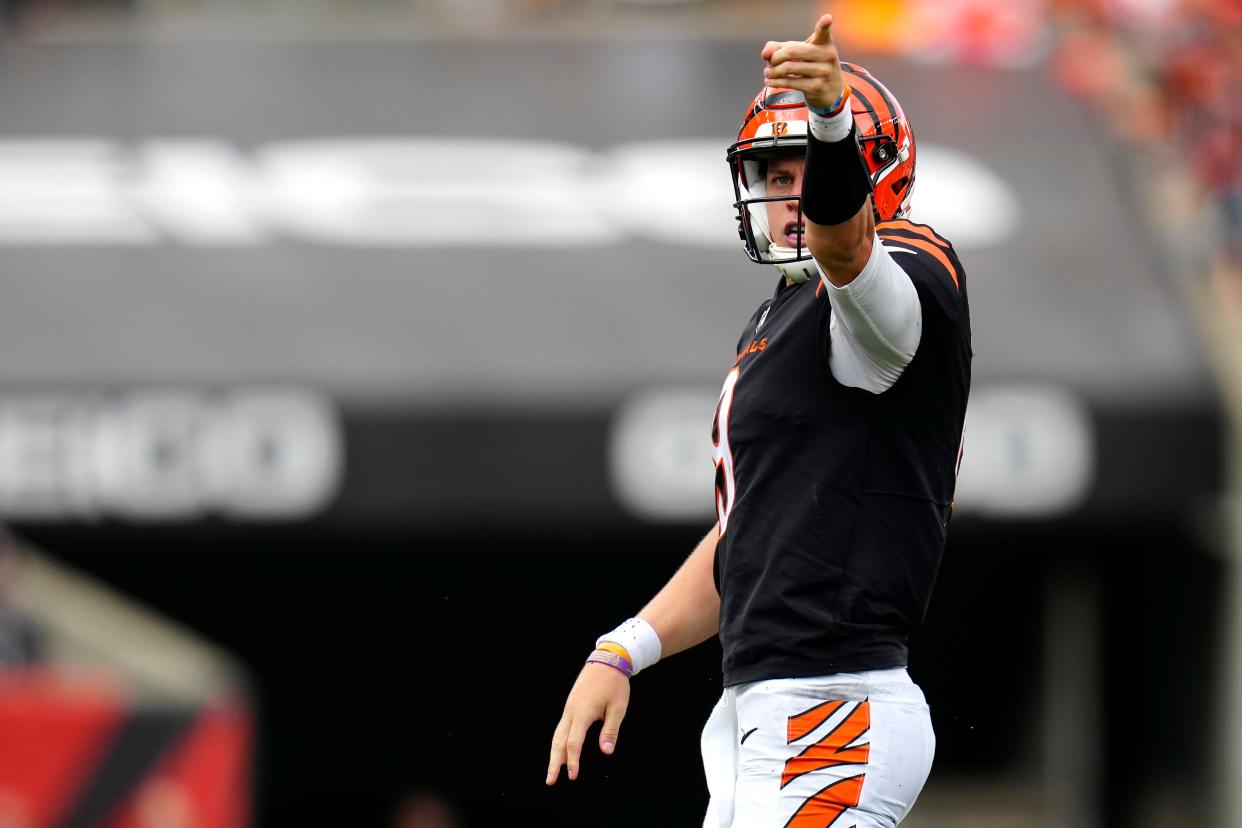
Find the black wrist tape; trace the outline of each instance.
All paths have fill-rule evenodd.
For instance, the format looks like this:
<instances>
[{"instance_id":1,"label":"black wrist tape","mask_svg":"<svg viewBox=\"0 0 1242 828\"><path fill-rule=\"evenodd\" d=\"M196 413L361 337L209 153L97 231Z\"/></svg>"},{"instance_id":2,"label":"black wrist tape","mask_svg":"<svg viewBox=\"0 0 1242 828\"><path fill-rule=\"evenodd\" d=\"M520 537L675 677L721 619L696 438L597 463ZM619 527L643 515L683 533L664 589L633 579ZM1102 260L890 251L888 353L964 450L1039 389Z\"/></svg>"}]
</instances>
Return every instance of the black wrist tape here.
<instances>
[{"instance_id":1,"label":"black wrist tape","mask_svg":"<svg viewBox=\"0 0 1242 828\"><path fill-rule=\"evenodd\" d=\"M854 217L872 192L872 184L856 138L856 128L852 125L848 136L840 141L830 143L821 141L809 134L801 200L803 215L813 223L826 226L840 224Z\"/></svg>"}]
</instances>

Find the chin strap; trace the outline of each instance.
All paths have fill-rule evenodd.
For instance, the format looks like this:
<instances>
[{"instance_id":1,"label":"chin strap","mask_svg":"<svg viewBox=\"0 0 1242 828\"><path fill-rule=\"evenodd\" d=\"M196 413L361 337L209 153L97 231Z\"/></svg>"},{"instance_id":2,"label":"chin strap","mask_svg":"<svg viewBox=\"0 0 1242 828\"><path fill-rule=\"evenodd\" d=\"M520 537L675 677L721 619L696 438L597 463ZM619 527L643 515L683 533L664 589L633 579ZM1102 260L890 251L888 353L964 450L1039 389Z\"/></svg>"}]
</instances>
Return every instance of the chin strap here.
<instances>
[{"instance_id":1,"label":"chin strap","mask_svg":"<svg viewBox=\"0 0 1242 828\"><path fill-rule=\"evenodd\" d=\"M774 268L784 277L793 283L798 284L808 281L818 275L816 266L812 257L808 254L805 258L772 264ZM773 245L768 248L774 258L791 259L798 254L796 249Z\"/></svg>"}]
</instances>

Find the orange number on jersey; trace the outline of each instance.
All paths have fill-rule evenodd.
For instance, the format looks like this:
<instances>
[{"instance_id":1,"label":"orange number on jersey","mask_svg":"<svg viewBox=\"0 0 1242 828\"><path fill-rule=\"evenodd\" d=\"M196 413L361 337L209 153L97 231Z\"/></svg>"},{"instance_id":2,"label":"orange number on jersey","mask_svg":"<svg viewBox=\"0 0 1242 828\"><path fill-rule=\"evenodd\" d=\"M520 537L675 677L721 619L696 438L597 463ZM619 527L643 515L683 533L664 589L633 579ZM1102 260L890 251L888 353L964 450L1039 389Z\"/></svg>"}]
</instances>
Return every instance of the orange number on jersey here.
<instances>
[{"instance_id":1,"label":"orange number on jersey","mask_svg":"<svg viewBox=\"0 0 1242 828\"><path fill-rule=\"evenodd\" d=\"M713 455L715 466L715 501L719 524L719 531L722 535L726 529L728 517L734 503L735 493L734 471L728 429L733 396L740 369L734 368L726 378L717 407L712 431Z\"/></svg>"}]
</instances>

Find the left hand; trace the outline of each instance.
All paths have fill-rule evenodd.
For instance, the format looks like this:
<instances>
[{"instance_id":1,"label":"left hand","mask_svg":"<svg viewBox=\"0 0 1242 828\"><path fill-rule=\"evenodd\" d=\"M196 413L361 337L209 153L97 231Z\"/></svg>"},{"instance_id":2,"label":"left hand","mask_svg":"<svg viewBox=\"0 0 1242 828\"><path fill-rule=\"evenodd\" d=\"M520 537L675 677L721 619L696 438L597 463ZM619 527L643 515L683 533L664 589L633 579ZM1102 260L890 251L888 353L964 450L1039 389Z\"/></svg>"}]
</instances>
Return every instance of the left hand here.
<instances>
[{"instance_id":1,"label":"left hand","mask_svg":"<svg viewBox=\"0 0 1242 828\"><path fill-rule=\"evenodd\" d=\"M567 699L562 717L555 730L552 742L546 784L553 785L558 779L561 766L566 766L569 780L577 779L587 731L597 721L604 721L599 740L600 750L609 756L613 753L618 739L620 725L626 713L630 698L629 677L611 666L595 663L586 663L583 667Z\"/></svg>"},{"instance_id":2,"label":"left hand","mask_svg":"<svg viewBox=\"0 0 1242 828\"><path fill-rule=\"evenodd\" d=\"M810 106L819 109L831 108L844 93L845 83L841 69L839 56L831 34L832 14L824 14L819 19L813 34L805 41L767 42L761 53L761 58L768 63L764 73L766 85L797 90L803 92Z\"/></svg>"}]
</instances>

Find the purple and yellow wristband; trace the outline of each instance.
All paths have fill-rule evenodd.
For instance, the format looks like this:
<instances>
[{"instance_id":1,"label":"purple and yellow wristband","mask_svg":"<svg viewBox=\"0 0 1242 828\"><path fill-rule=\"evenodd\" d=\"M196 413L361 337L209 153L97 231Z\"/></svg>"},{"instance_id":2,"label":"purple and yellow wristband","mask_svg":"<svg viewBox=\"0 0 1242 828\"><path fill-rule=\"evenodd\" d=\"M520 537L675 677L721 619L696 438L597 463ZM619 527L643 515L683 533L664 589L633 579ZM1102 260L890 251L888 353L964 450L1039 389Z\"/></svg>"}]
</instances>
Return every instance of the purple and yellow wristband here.
<instances>
[{"instance_id":1,"label":"purple and yellow wristband","mask_svg":"<svg viewBox=\"0 0 1242 828\"><path fill-rule=\"evenodd\" d=\"M602 642L588 657L586 662L605 664L620 671L629 679L633 673L633 662L626 649L612 642Z\"/></svg>"}]
</instances>

